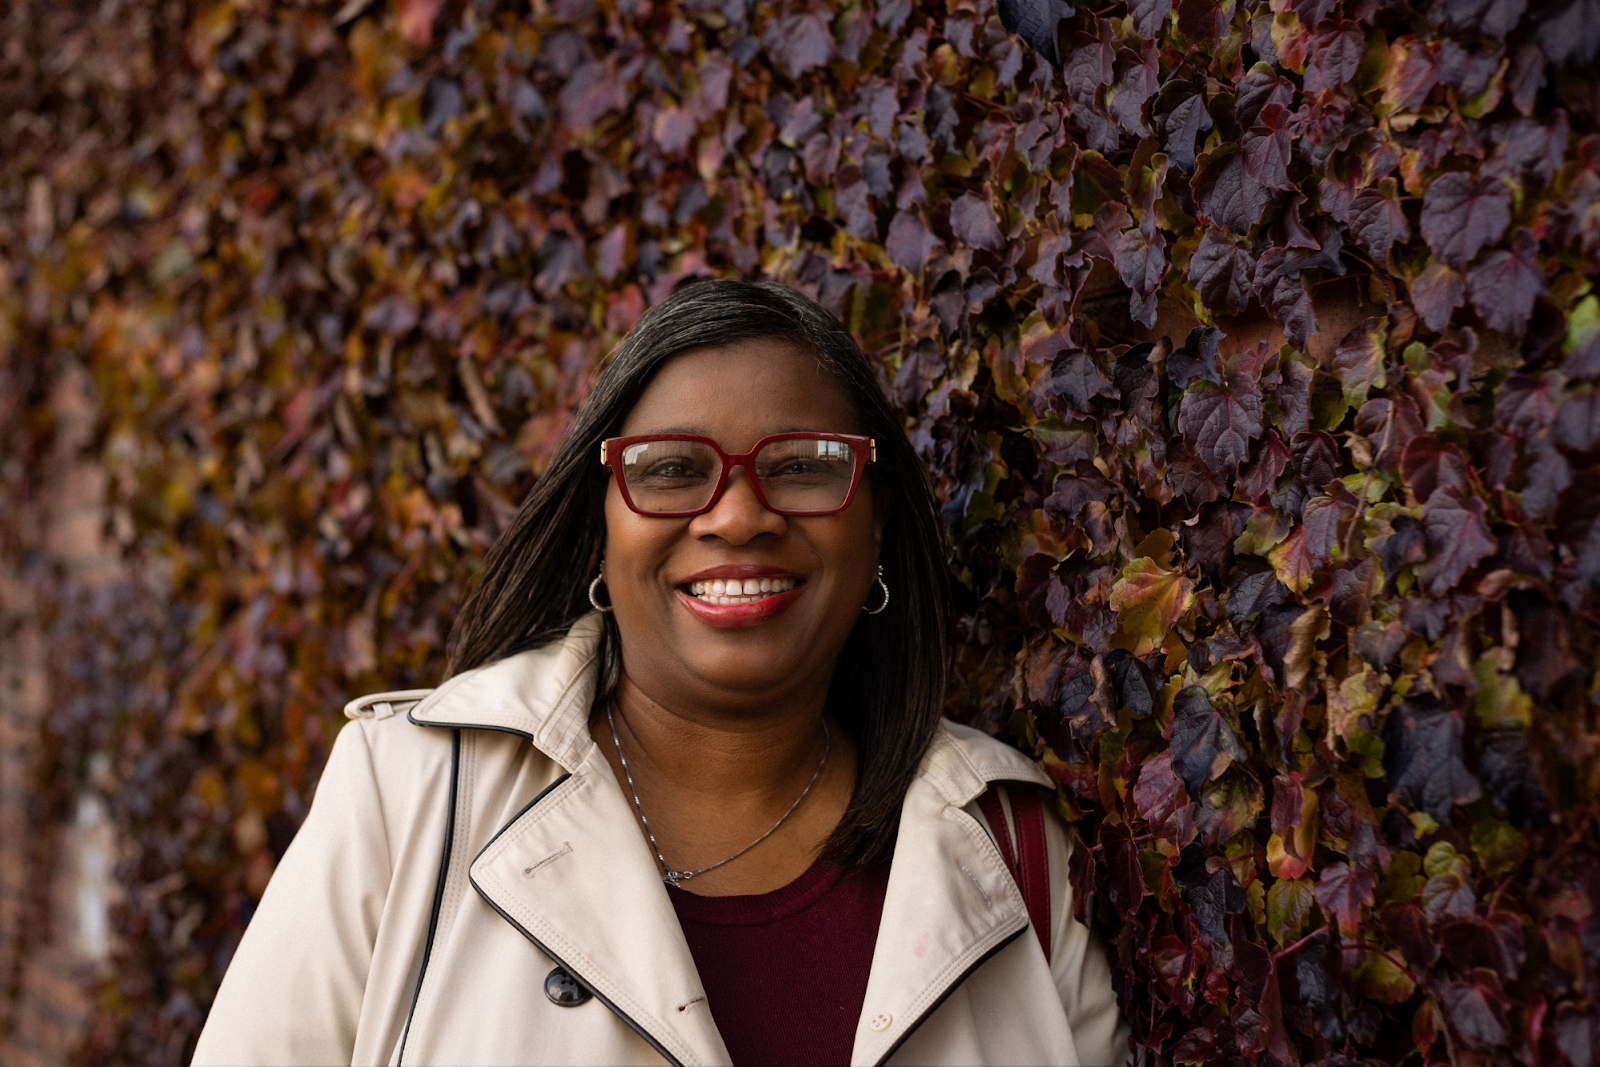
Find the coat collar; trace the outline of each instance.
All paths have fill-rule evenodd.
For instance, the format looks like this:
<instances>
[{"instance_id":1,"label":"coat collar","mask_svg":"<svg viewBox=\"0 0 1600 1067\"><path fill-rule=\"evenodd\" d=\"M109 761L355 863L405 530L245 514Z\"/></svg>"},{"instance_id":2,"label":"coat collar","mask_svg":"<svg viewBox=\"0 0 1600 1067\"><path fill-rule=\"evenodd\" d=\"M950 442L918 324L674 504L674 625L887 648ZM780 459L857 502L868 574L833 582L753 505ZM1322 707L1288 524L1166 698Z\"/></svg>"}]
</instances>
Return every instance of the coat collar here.
<instances>
[{"instance_id":1,"label":"coat collar","mask_svg":"<svg viewBox=\"0 0 1600 1067\"><path fill-rule=\"evenodd\" d=\"M580 618L564 638L451 678L412 709L408 717L417 725L491 730L524 736L567 771L575 770L590 754L593 743L588 731L588 719L595 691L602 618L597 611ZM1019 781L1050 787L1055 783L1041 767L1010 746L992 744L980 731L946 722L935 735L918 773L947 803L960 807L972 802L994 781Z\"/></svg>"}]
</instances>

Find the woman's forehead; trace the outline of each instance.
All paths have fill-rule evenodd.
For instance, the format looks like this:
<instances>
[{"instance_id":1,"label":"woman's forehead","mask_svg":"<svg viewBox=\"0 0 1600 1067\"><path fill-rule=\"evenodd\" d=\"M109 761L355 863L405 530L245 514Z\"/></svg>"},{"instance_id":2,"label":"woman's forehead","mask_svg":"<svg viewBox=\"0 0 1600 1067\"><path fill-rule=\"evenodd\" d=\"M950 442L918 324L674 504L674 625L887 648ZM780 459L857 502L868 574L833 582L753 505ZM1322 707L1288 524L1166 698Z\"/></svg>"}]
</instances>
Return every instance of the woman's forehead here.
<instances>
[{"instance_id":1,"label":"woman's forehead","mask_svg":"<svg viewBox=\"0 0 1600 1067\"><path fill-rule=\"evenodd\" d=\"M713 348L691 350L673 357L658 370L623 420L623 434L681 432L700 433L719 438L719 432L760 431L760 435L797 430L823 430L833 432L859 432L854 410L841 384L816 354L779 340L754 340Z\"/></svg>"}]
</instances>

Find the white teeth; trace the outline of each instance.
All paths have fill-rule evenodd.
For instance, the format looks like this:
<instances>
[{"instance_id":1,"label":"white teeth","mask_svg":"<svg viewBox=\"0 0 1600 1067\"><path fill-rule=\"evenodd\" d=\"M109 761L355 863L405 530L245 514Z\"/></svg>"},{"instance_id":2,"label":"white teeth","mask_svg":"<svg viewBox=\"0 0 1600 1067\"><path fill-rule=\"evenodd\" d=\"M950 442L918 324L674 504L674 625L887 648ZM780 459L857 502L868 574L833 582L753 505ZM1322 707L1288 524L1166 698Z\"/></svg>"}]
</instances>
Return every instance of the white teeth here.
<instances>
[{"instance_id":1,"label":"white teeth","mask_svg":"<svg viewBox=\"0 0 1600 1067\"><path fill-rule=\"evenodd\" d=\"M797 583L793 578L762 578L743 580L733 579L692 582L687 586L690 594L716 604L741 603L793 589Z\"/></svg>"}]
</instances>

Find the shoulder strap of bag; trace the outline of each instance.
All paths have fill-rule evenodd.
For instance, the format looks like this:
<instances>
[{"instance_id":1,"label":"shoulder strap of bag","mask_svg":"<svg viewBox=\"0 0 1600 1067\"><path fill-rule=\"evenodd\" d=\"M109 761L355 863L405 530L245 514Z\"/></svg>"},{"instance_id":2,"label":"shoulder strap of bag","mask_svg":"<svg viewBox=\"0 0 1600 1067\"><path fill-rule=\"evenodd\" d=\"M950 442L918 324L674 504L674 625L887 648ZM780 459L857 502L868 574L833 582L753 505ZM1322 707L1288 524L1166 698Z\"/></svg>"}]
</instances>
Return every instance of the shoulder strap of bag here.
<instances>
[{"instance_id":1,"label":"shoulder strap of bag","mask_svg":"<svg viewBox=\"0 0 1600 1067\"><path fill-rule=\"evenodd\" d=\"M983 793L978 802L980 810L987 821L1004 861L1023 897L1027 912L1048 962L1051 952L1051 901L1048 858L1042 801L1036 789L1005 790L1010 803L1012 819L1008 822L1000 796L1000 786ZM1013 844L1012 823L1015 828L1015 844Z\"/></svg>"}]
</instances>

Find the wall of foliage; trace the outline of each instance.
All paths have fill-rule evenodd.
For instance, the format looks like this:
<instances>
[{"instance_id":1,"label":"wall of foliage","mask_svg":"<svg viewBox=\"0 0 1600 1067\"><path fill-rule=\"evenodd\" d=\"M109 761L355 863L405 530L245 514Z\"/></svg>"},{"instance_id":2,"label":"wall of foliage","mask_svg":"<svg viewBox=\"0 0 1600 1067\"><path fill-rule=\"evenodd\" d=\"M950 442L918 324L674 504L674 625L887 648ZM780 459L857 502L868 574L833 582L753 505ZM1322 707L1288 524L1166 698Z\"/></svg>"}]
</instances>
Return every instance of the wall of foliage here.
<instances>
[{"instance_id":1,"label":"wall of foliage","mask_svg":"<svg viewBox=\"0 0 1600 1067\"><path fill-rule=\"evenodd\" d=\"M953 711L1043 756L1081 839L1072 875L1107 928L1138 1054L1146 1064L1595 1063L1600 1056L1600 877L1596 587L1600 584L1600 4L1595 0L1105 0L841 0L505 0L21 0L8 6L0 71L0 471L19 494L51 430L38 398L54 369L77 361L96 382L114 534L129 559L129 580L94 592L57 587L46 793L64 814L81 787L105 791L124 843L118 953L84 1063L183 1063L234 944L304 809L348 695L437 681L452 604L551 452L597 363L655 299L698 274L778 276L835 308L877 355L943 499L962 614Z\"/></svg>"}]
</instances>

